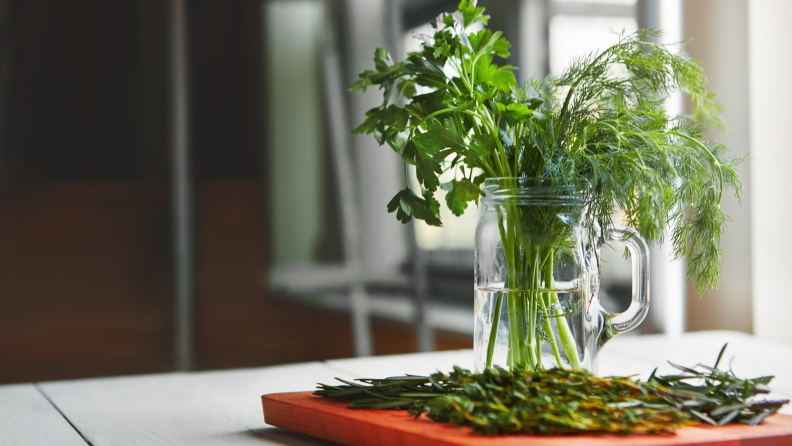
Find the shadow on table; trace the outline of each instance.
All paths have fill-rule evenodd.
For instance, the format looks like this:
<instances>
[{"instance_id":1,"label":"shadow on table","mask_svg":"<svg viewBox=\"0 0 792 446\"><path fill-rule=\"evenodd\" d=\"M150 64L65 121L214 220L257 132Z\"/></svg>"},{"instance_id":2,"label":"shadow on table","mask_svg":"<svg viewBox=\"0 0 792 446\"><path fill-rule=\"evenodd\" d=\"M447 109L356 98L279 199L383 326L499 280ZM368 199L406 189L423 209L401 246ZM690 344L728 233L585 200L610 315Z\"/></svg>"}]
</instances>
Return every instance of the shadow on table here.
<instances>
[{"instance_id":1,"label":"shadow on table","mask_svg":"<svg viewBox=\"0 0 792 446\"><path fill-rule=\"evenodd\" d=\"M252 429L244 433L248 436L259 438L277 444L291 446L339 446L339 444L284 429L273 427L267 427L259 429Z\"/></svg>"}]
</instances>

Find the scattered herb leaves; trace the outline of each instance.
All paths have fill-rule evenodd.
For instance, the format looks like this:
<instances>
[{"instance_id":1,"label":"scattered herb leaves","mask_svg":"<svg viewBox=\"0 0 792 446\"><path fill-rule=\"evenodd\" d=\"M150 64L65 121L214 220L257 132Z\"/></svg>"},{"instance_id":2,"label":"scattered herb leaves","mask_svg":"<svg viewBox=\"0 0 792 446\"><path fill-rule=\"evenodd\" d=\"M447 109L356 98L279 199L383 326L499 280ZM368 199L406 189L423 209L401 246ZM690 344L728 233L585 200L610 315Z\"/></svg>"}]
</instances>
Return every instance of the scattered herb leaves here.
<instances>
[{"instance_id":1,"label":"scattered herb leaves","mask_svg":"<svg viewBox=\"0 0 792 446\"><path fill-rule=\"evenodd\" d=\"M730 423L759 424L790 400L755 400L756 395L769 393L768 385L773 376L744 379L736 377L731 370L723 371L717 367L725 349L725 344L714 367L699 364L691 368L672 364L681 374L658 377L654 371L646 382L624 377L598 377L586 371L557 369L534 370L518 367L511 371L499 368L489 368L479 375L457 367L449 374L439 372L427 377L410 375L380 379L358 379L362 384L340 380L346 385L336 386L320 384L314 395L351 402L350 409L406 409L416 417L424 413L432 420L470 427L474 432L485 435L518 434L546 435L592 433L639 433L656 434L673 432L678 428L702 422L720 426Z\"/></svg>"}]
</instances>

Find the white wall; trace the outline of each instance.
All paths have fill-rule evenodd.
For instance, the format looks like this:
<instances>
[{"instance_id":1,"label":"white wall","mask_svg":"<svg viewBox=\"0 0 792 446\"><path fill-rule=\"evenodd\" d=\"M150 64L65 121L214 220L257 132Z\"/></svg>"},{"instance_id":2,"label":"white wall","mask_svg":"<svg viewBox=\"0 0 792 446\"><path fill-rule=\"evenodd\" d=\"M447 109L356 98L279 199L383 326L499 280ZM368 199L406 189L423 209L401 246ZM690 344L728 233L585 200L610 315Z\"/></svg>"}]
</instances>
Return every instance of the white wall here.
<instances>
[{"instance_id":1,"label":"white wall","mask_svg":"<svg viewBox=\"0 0 792 446\"><path fill-rule=\"evenodd\" d=\"M710 82L709 87L716 92L725 109L726 132L714 128L708 132L707 137L726 143L731 157L741 157L753 151L749 146L748 35L748 0L690 0L685 2L685 37L694 40L686 49L691 56L702 61ZM729 223L720 245L724 256L720 287L699 298L693 286L689 284L687 304L688 326L689 331L720 329L728 329L752 333L751 215L750 157L739 168L744 184L744 192L741 206L737 198L730 194L725 195L722 210L734 220Z\"/></svg>"},{"instance_id":2,"label":"white wall","mask_svg":"<svg viewBox=\"0 0 792 446\"><path fill-rule=\"evenodd\" d=\"M792 344L792 291L785 281L792 272L792 239L789 230L792 219L792 175L789 170L792 165L792 141L789 136L792 125L792 22L792 0L748 0L749 54L751 173L752 249L753 267L754 333L761 338Z\"/></svg>"}]
</instances>

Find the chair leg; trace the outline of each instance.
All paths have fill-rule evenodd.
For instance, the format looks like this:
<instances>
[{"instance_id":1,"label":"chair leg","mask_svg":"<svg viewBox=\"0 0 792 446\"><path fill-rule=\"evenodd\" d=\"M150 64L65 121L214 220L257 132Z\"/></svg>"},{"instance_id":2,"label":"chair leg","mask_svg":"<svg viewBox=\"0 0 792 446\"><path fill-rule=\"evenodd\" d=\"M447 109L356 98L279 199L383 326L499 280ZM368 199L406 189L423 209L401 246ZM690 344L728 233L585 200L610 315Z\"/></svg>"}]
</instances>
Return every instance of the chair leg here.
<instances>
[{"instance_id":1,"label":"chair leg","mask_svg":"<svg viewBox=\"0 0 792 446\"><path fill-rule=\"evenodd\" d=\"M370 321L370 311L368 295L362 285L356 285L352 287L350 294L350 301L352 324L352 331L356 356L360 357L373 355L372 342L372 337Z\"/></svg>"},{"instance_id":2,"label":"chair leg","mask_svg":"<svg viewBox=\"0 0 792 446\"><path fill-rule=\"evenodd\" d=\"M426 321L424 316L424 320L418 322L418 333L419 351L424 352L429 352L435 350L435 341L434 330Z\"/></svg>"},{"instance_id":3,"label":"chair leg","mask_svg":"<svg viewBox=\"0 0 792 446\"><path fill-rule=\"evenodd\" d=\"M417 347L419 352L427 352L435 350L435 346L434 331L431 327L428 321L428 283L426 259L423 253L417 252L414 259L413 277L414 283L413 293L415 308L415 320L417 331L418 344Z\"/></svg>"}]
</instances>

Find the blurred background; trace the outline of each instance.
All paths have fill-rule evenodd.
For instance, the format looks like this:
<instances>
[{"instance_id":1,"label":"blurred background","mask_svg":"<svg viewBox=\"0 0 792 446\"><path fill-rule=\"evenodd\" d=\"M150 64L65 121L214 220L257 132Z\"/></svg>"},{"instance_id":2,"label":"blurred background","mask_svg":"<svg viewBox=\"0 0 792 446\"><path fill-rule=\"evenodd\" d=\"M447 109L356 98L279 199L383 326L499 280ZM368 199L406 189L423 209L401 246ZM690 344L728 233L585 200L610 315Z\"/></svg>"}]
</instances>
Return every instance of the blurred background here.
<instances>
[{"instance_id":1,"label":"blurred background","mask_svg":"<svg viewBox=\"0 0 792 446\"><path fill-rule=\"evenodd\" d=\"M479 215L473 206L459 219L443 213L444 229L397 222L385 205L404 184L399 157L370 138L347 135L382 98L376 90L353 95L345 91L360 71L371 68L374 48L386 47L397 62L420 47L414 34L431 34L430 21L457 6L456 0L57 0L0 0L0 383L158 372L260 366L344 357L472 347L473 230ZM518 80L560 73L574 56L608 46L620 31L652 26L665 30L665 41L694 40L686 50L701 61L726 110L727 130L710 132L729 146L733 157L751 154L741 167L746 192L741 198L727 197L723 207L733 219L721 243L724 253L722 287L701 297L684 281L684 265L671 259L665 247L652 247L652 309L640 332L673 334L697 330L730 329L792 344L792 329L785 321L792 308L783 280L792 244L785 224L792 215L784 166L792 164L785 128L792 119L789 74L792 68L791 4L780 0L481 0L496 28L513 44L509 64L519 66ZM619 246L606 250L601 298L611 311L625 310L630 300L630 267ZM668 109L683 114L687 104L673 97Z\"/></svg>"}]
</instances>

